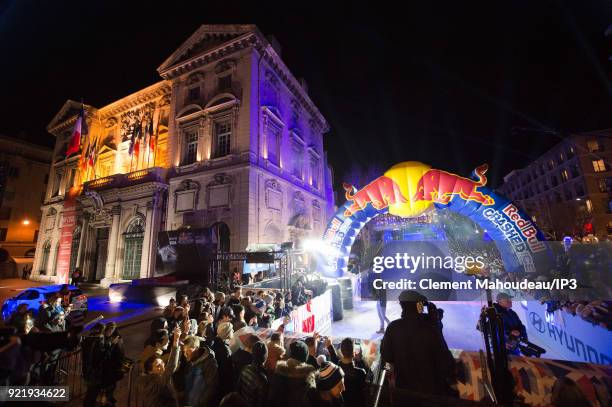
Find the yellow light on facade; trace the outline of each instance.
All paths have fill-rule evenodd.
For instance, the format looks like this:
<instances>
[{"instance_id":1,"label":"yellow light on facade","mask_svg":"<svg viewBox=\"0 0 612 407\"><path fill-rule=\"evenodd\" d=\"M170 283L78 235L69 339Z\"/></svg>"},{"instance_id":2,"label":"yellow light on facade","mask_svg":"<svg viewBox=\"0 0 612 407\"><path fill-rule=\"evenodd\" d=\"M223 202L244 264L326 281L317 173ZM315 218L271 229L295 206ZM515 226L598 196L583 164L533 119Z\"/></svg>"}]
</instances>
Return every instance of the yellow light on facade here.
<instances>
[{"instance_id":1,"label":"yellow light on facade","mask_svg":"<svg viewBox=\"0 0 612 407\"><path fill-rule=\"evenodd\" d=\"M26 218L26 220L25 218L22 222L22 224L27 226L28 225L30 224L30 220Z\"/></svg>"}]
</instances>

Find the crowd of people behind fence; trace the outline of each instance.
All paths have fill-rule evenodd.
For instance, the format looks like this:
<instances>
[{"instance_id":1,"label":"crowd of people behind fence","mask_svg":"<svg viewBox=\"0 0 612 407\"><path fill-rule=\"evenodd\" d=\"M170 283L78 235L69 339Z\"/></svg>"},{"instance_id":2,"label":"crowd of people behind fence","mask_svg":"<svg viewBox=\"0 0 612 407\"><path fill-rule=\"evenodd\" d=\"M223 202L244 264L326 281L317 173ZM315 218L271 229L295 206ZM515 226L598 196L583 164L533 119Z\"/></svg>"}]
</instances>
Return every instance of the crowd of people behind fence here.
<instances>
[{"instance_id":1,"label":"crowd of people behind fence","mask_svg":"<svg viewBox=\"0 0 612 407\"><path fill-rule=\"evenodd\" d=\"M71 311L71 292L65 284L59 292L53 294L40 304L36 318L26 304L20 304L15 311L4 321L0 321L0 385L52 385L57 383L56 367L62 350L75 349L79 344L83 320L83 316Z\"/></svg>"},{"instance_id":2,"label":"crowd of people behind fence","mask_svg":"<svg viewBox=\"0 0 612 407\"><path fill-rule=\"evenodd\" d=\"M171 300L160 316L151 322L150 333L136 362L130 393L137 406L265 406L337 406L341 405L364 406L364 392L366 379L371 372L355 349L354 341L349 338L342 340L339 354L329 338L316 334L293 342L285 349L284 328L293 305L288 297L263 290L255 291L234 287L228 295L205 289L200 298L190 302L186 295ZM270 327L273 319L282 318L282 323L265 341L244 328L239 340L240 348L231 351L230 342L237 331L248 326L255 328ZM88 368L96 373L95 361L103 359L105 354L101 347L84 347L84 357L93 363ZM101 378L89 377L87 404L102 391ZM87 343L95 343L101 336L102 325L87 339Z\"/></svg>"}]
</instances>

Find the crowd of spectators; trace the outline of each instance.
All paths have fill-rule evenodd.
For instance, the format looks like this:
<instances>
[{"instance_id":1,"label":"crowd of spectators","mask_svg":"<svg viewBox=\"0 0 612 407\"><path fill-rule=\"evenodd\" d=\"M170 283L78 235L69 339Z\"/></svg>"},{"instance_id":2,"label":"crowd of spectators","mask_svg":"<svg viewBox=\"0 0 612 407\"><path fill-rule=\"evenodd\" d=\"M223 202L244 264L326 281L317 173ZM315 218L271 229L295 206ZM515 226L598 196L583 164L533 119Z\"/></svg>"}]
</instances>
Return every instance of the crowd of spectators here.
<instances>
[{"instance_id":1,"label":"crowd of spectators","mask_svg":"<svg viewBox=\"0 0 612 407\"><path fill-rule=\"evenodd\" d=\"M281 295L264 290L243 292L239 286L227 294L220 292L213 293L206 288L199 299L191 301L184 295L170 301L160 317L152 321L149 336L138 359L139 372L132 390L138 406L229 406L333 406L348 405L360 407L364 405L364 389L369 370L355 349L355 345L349 337L343 340L338 354L330 338L315 334L293 342L285 349L284 326L289 320L287 314L293 305ZM275 318L283 318L282 325L263 340L246 327L269 328ZM232 350L230 345L236 334L240 335L239 348ZM97 390L92 382L92 397Z\"/></svg>"},{"instance_id":2,"label":"crowd of spectators","mask_svg":"<svg viewBox=\"0 0 612 407\"><path fill-rule=\"evenodd\" d=\"M80 335L84 316L79 311L71 311L71 292L65 284L59 292L53 294L46 300L42 302L35 317L31 309L25 304L20 304L15 311L4 321L0 321L0 385L54 385L57 380L55 373L56 367L62 350L75 349L80 342Z\"/></svg>"}]
</instances>

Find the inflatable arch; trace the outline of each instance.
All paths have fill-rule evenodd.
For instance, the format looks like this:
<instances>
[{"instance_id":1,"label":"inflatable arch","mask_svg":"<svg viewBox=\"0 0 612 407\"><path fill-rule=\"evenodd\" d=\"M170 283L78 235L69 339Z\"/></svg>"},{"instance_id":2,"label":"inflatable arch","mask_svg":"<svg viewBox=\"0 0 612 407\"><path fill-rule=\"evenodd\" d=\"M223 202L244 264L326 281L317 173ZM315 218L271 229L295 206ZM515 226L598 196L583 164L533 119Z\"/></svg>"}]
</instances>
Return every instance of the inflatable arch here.
<instances>
[{"instance_id":1,"label":"inflatable arch","mask_svg":"<svg viewBox=\"0 0 612 407\"><path fill-rule=\"evenodd\" d=\"M327 251L323 260L318 263L319 271L326 277L340 277L346 270L351 247L360 230L371 220L378 215L386 213L402 217L415 217L433 208L450 210L469 218L485 230L498 247L506 270L512 272L535 272L535 266L540 258L547 258L549 252L544 236L531 219L508 199L498 194L486 186L487 180L485 175L488 168L486 164L477 167L469 178L464 177L431 167L419 162L410 161L397 164L388 170L380 177L358 190L351 185L343 184L347 201L330 220L324 234L323 239Z\"/></svg>"}]
</instances>

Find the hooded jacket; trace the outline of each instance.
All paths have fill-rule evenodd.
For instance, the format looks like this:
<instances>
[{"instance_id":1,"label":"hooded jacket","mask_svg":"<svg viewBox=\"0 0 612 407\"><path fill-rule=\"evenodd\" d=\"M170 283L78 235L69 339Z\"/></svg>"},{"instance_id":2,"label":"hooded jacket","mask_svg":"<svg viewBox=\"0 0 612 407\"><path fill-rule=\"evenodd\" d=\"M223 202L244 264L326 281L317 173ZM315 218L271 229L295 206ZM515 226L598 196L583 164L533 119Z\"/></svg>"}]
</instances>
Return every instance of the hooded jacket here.
<instances>
[{"instance_id":1,"label":"hooded jacket","mask_svg":"<svg viewBox=\"0 0 612 407\"><path fill-rule=\"evenodd\" d=\"M205 407L215 405L218 397L217 389L219 380L217 361L215 359L214 352L201 348L192 355L192 360L187 363L187 369L185 377L185 404L194 407Z\"/></svg>"},{"instance_id":2,"label":"hooded jacket","mask_svg":"<svg viewBox=\"0 0 612 407\"><path fill-rule=\"evenodd\" d=\"M316 387L315 379L317 370L312 366L292 358L285 361L278 361L270 382L269 401L271 407L284 407L290 405L296 407L303 407L308 406L308 392Z\"/></svg>"}]
</instances>

